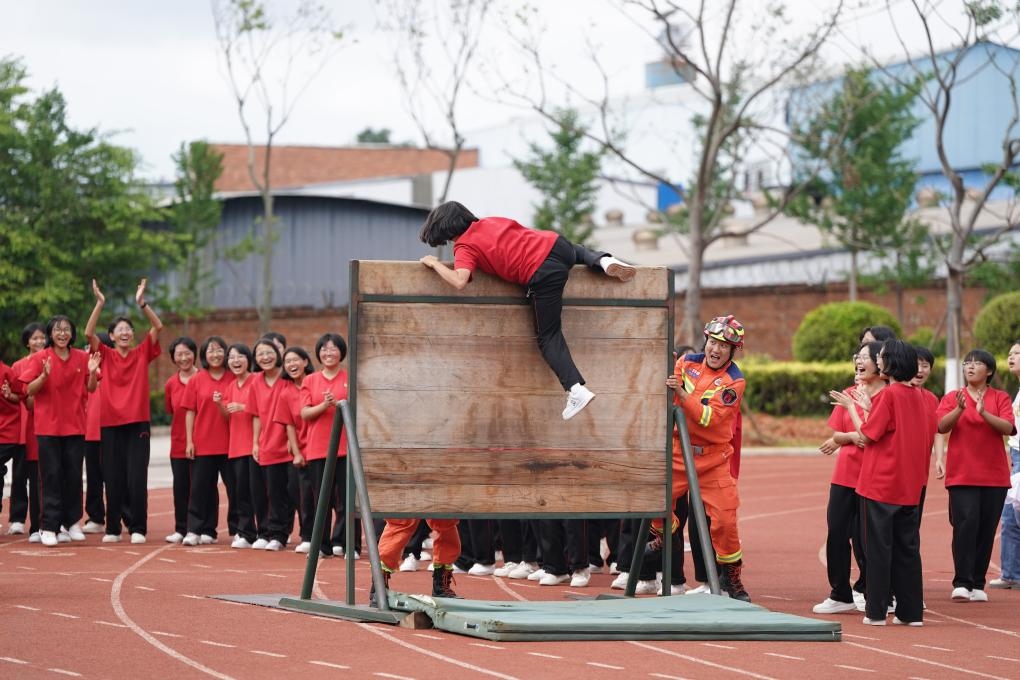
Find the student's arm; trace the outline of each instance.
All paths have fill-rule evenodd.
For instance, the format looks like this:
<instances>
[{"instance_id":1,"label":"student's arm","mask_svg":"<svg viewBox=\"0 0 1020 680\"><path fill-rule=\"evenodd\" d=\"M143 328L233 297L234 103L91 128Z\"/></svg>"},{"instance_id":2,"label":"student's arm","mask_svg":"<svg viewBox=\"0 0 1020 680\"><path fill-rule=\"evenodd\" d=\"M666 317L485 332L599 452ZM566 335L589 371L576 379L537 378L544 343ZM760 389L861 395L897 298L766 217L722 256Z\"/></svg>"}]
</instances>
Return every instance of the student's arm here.
<instances>
[{"instance_id":1,"label":"student's arm","mask_svg":"<svg viewBox=\"0 0 1020 680\"><path fill-rule=\"evenodd\" d=\"M195 448L193 440L193 436L196 412L189 409L185 411L185 422L186 440L185 455L187 459L192 460L195 458Z\"/></svg>"},{"instance_id":2,"label":"student's arm","mask_svg":"<svg viewBox=\"0 0 1020 680\"><path fill-rule=\"evenodd\" d=\"M91 393L95 391L98 385L99 375L98 377L98 372L102 357L99 352L94 352L89 356L88 367L89 372L86 384L87 391Z\"/></svg>"},{"instance_id":3,"label":"student's arm","mask_svg":"<svg viewBox=\"0 0 1020 680\"><path fill-rule=\"evenodd\" d=\"M100 344L101 344L95 333L99 318L105 303L105 296L101 291L95 279L92 279L92 288L96 299L96 303L93 310L90 315L85 328L85 336L89 344L91 351L97 351Z\"/></svg>"},{"instance_id":4,"label":"student's arm","mask_svg":"<svg viewBox=\"0 0 1020 680\"><path fill-rule=\"evenodd\" d=\"M149 332L150 336L154 342L158 341L159 334L163 327L163 324L152 308L144 299L145 290L147 283L147 279L143 278L140 282L136 291L135 299L139 307L147 318L151 326Z\"/></svg>"},{"instance_id":5,"label":"student's arm","mask_svg":"<svg viewBox=\"0 0 1020 680\"><path fill-rule=\"evenodd\" d=\"M948 438L945 434L936 434L934 444L936 478L941 479L945 477L946 470L945 466L946 452L947 449L946 442Z\"/></svg>"},{"instance_id":6,"label":"student's arm","mask_svg":"<svg viewBox=\"0 0 1020 680\"><path fill-rule=\"evenodd\" d=\"M447 283L458 290L462 290L469 282L471 278L471 270L465 269L452 269L441 262L433 255L427 255L420 259L421 263L432 269Z\"/></svg>"},{"instance_id":7,"label":"student's arm","mask_svg":"<svg viewBox=\"0 0 1020 680\"><path fill-rule=\"evenodd\" d=\"M259 460L259 443L258 445L261 429L261 422L259 416L253 416L252 421L253 440L252 445L252 454L253 460L257 463Z\"/></svg>"},{"instance_id":8,"label":"student's arm","mask_svg":"<svg viewBox=\"0 0 1020 680\"><path fill-rule=\"evenodd\" d=\"M986 407L984 401L987 391L982 391L979 395L975 403L977 412L992 429L1004 436L1011 436L1015 431L1013 422L997 415L989 411Z\"/></svg>"},{"instance_id":9,"label":"student's arm","mask_svg":"<svg viewBox=\"0 0 1020 680\"><path fill-rule=\"evenodd\" d=\"M293 458L293 465L300 468L305 466L305 460L298 442L296 428L291 424L287 424L286 428L288 443L288 447Z\"/></svg>"},{"instance_id":10,"label":"student's arm","mask_svg":"<svg viewBox=\"0 0 1020 680\"><path fill-rule=\"evenodd\" d=\"M49 357L42 360L42 369L37 377L30 381L26 386L26 395L30 398L34 397L39 391L45 383L49 376L51 366Z\"/></svg>"},{"instance_id":11,"label":"student's arm","mask_svg":"<svg viewBox=\"0 0 1020 680\"><path fill-rule=\"evenodd\" d=\"M939 420L938 426L937 430L939 434L945 434L951 431L964 411L966 401L963 389L958 389L955 396L956 406Z\"/></svg>"}]
</instances>

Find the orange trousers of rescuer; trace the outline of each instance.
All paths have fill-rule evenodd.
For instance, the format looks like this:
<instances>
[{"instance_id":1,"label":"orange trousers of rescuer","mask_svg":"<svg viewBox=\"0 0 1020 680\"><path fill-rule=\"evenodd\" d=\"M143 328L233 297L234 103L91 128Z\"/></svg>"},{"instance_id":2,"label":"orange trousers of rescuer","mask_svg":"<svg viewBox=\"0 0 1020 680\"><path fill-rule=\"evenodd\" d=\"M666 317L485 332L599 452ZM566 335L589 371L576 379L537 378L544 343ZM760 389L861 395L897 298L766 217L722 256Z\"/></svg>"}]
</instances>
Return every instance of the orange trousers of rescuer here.
<instances>
[{"instance_id":1,"label":"orange trousers of rescuer","mask_svg":"<svg viewBox=\"0 0 1020 680\"><path fill-rule=\"evenodd\" d=\"M378 543L380 560L384 568L391 572L396 571L401 561L403 549L415 533L419 520L414 518L402 518L400 519L385 519L386 524ZM461 544L457 527L459 519L426 519L428 527L437 532L433 549L433 565L452 565L460 556Z\"/></svg>"}]
</instances>

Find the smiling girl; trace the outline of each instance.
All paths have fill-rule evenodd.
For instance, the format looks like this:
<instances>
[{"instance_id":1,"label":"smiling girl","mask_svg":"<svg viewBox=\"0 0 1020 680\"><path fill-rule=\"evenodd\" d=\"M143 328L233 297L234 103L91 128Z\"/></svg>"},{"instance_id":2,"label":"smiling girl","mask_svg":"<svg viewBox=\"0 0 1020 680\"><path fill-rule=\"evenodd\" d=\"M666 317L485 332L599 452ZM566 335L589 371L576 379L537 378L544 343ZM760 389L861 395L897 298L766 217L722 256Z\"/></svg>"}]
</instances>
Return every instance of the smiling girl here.
<instances>
[{"instance_id":1,"label":"smiling girl","mask_svg":"<svg viewBox=\"0 0 1020 680\"><path fill-rule=\"evenodd\" d=\"M172 478L175 532L165 537L168 543L179 543L183 540L187 525L187 512L190 493L192 461L185 455L186 440L185 425L185 412L181 404L187 384L198 373L195 363L198 352L196 343L189 337L178 337L169 344L169 354L178 371L167 379L164 388L164 403L167 414L171 416L170 443L170 459Z\"/></svg>"}]
</instances>

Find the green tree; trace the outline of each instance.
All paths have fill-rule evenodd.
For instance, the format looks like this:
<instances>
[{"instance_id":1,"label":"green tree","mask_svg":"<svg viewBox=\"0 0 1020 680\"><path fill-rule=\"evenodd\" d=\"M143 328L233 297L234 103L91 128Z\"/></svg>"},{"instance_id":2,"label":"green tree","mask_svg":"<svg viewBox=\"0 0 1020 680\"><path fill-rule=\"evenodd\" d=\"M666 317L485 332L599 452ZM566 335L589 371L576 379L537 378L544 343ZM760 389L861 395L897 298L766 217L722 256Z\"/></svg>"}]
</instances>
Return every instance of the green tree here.
<instances>
[{"instance_id":1,"label":"green tree","mask_svg":"<svg viewBox=\"0 0 1020 680\"><path fill-rule=\"evenodd\" d=\"M868 69L851 68L846 71L840 89L807 120L793 125L802 153L794 170L795 177L815 176L809 183L809 191L799 195L787 205L786 213L816 225L850 253L849 299L856 302L858 294L860 254L881 251L895 254L894 261L883 273L883 278L909 274L908 264L919 264L919 253L925 242L925 231L919 223L904 221L917 180L913 161L902 157L899 150L921 122L910 112L917 93L917 87L888 87L875 83Z\"/></svg>"},{"instance_id":2,"label":"green tree","mask_svg":"<svg viewBox=\"0 0 1020 680\"><path fill-rule=\"evenodd\" d=\"M877 325L889 325L900 337L901 328L891 313L884 308L872 303L847 301L830 303L817 307L806 314L793 337L793 353L796 361L848 361L859 343L859 337L864 328Z\"/></svg>"},{"instance_id":3,"label":"green tree","mask_svg":"<svg viewBox=\"0 0 1020 680\"><path fill-rule=\"evenodd\" d=\"M357 143L366 143L389 144L391 141L391 130L388 128L380 128L377 130L370 127L366 127L357 134L356 139Z\"/></svg>"},{"instance_id":4,"label":"green tree","mask_svg":"<svg viewBox=\"0 0 1020 680\"><path fill-rule=\"evenodd\" d=\"M1005 293L1020 290L1020 249L1015 249L1001 258L991 258L974 267L969 273L967 279L967 284L987 288L987 299Z\"/></svg>"},{"instance_id":5,"label":"green tree","mask_svg":"<svg viewBox=\"0 0 1020 680\"><path fill-rule=\"evenodd\" d=\"M177 254L172 234L142 227L145 221L159 219L148 195L135 176L137 160L132 150L114 145L96 129L76 130L68 124L66 101L56 88L34 96L25 85L26 70L17 59L0 58L0 253L0 353L8 360L21 354L19 334L23 324L62 312L83 326L94 303L89 280L99 278L111 301L131 301L139 279L174 265Z\"/></svg>"},{"instance_id":6,"label":"green tree","mask_svg":"<svg viewBox=\"0 0 1020 680\"><path fill-rule=\"evenodd\" d=\"M565 109L557 112L554 121L557 126L549 131L554 146L548 150L536 143L529 143L530 157L524 160L514 159L513 164L528 182L541 192L543 199L536 209L532 224L537 228L556 231L572 242L589 245L594 228L588 219L595 207L595 198L598 188L597 180L604 151L585 151L586 131L575 110Z\"/></svg>"},{"instance_id":7,"label":"green tree","mask_svg":"<svg viewBox=\"0 0 1020 680\"><path fill-rule=\"evenodd\" d=\"M183 143L173 157L176 166L175 201L170 210L170 221L182 247L184 256L179 269L175 293L171 306L183 320L183 333L189 334L191 320L202 316L209 311L209 293L217 283L212 264L213 253L210 247L219 225L223 205L214 196L214 185L222 173L223 156L203 141L195 141L187 145Z\"/></svg>"}]
</instances>

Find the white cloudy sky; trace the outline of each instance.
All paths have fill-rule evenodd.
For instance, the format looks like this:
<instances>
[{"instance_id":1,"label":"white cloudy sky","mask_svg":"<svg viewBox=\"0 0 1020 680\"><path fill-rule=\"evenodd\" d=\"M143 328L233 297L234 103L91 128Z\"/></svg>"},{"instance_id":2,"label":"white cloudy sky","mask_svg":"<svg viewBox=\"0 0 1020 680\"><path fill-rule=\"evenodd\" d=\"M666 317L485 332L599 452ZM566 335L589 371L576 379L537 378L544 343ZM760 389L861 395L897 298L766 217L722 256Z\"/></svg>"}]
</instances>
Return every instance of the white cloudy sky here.
<instances>
[{"instance_id":1,"label":"white cloudy sky","mask_svg":"<svg viewBox=\"0 0 1020 680\"><path fill-rule=\"evenodd\" d=\"M67 96L72 124L113 133L115 142L137 149L144 161L143 174L153 179L172 175L171 153L186 139L237 142L244 140L217 48L209 0L8 0L0 4L0 55L20 56L30 73L29 85L35 90L56 86ZM365 126L392 128L395 141L420 141L401 99L392 67L393 36L379 29L377 4L371 0L324 0L339 23L349 25L349 40L310 87L278 139L279 144L347 145ZM614 93L639 90L643 86L642 64L657 57L657 48L647 33L655 28L641 11L622 12L612 0L533 0L547 29L547 59L562 77L597 94L598 81L588 56L588 44L594 44L612 77ZM842 35L827 54L832 64L859 58L852 43L870 43L877 53L894 57L899 50L890 31L883 0L878 0L869 8L852 8L841 25ZM466 129L488 127L523 112L493 99L488 89L494 84L483 79L476 84L482 96L467 95L460 117ZM504 26L493 20L483 55L488 67L518 74L519 55L506 43ZM793 14L808 20L819 17L819 6L831 6L836 0L792 0ZM909 3L892 0L909 36ZM747 13L764 7L764 0L747 0ZM512 6L517 0L504 0L504 6Z\"/></svg>"}]
</instances>

